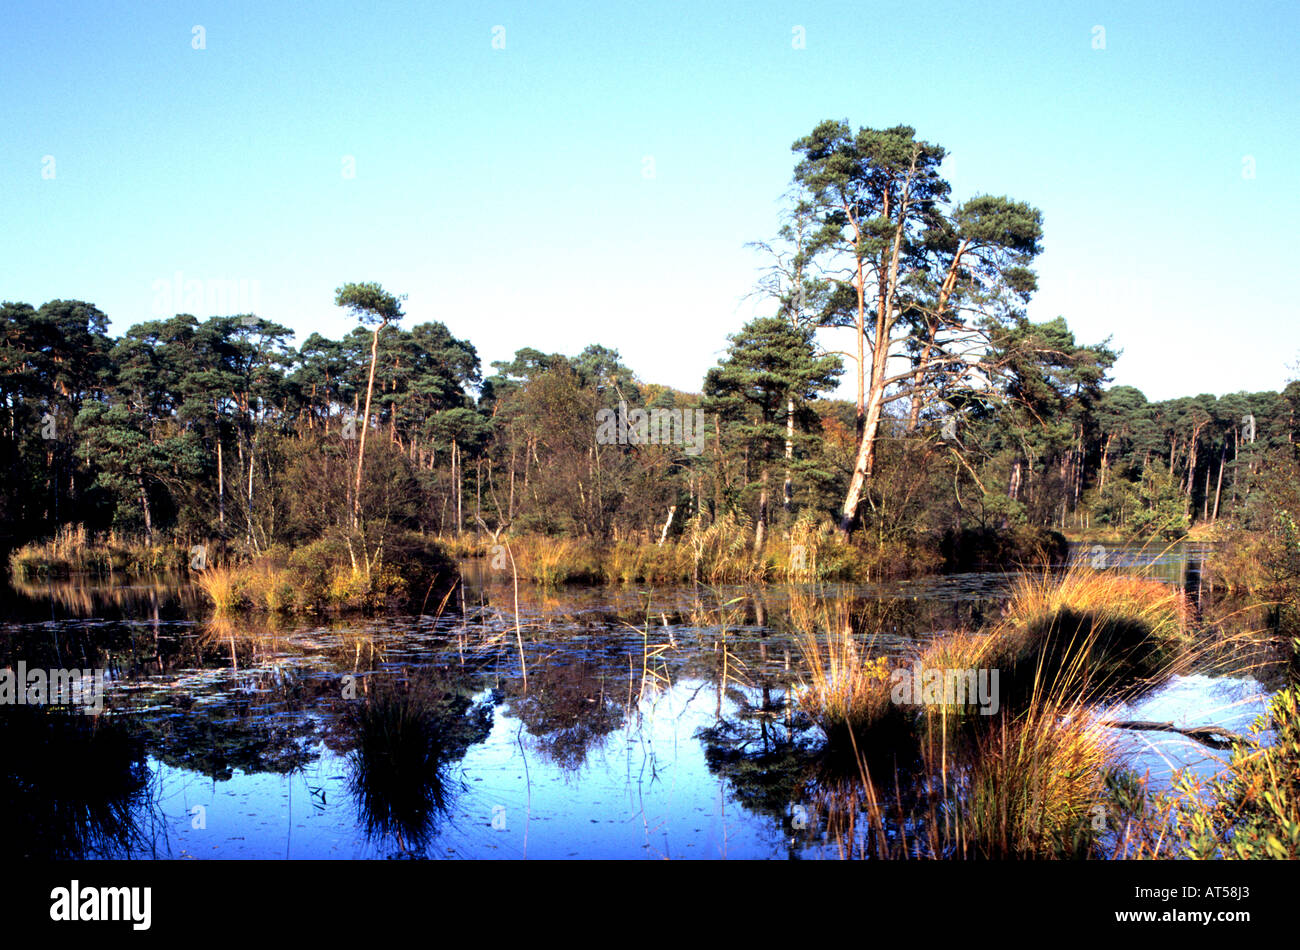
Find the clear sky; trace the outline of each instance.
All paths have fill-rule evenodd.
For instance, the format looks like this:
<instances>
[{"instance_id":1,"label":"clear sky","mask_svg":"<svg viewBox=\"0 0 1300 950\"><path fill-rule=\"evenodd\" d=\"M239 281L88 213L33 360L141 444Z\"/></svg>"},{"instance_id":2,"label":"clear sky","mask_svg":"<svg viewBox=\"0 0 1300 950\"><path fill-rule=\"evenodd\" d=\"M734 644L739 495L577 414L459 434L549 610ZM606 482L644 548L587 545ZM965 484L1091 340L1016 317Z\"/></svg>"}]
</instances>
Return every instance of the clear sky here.
<instances>
[{"instance_id":1,"label":"clear sky","mask_svg":"<svg viewBox=\"0 0 1300 950\"><path fill-rule=\"evenodd\" d=\"M243 281L260 314L306 333L342 334L352 327L332 297L341 282L373 280L407 295L408 324L437 319L476 345L485 365L524 346L573 354L592 341L618 349L639 376L693 391L756 304L747 298L765 261L745 243L773 236L793 165L790 143L827 117L875 127L905 123L949 150L955 195L1008 194L1044 210L1046 239L1033 318L1064 315L1084 342L1111 336L1123 352L1114 376L1154 397L1280 388L1300 354L1294 233L1300 213L1300 4L1293 2L707 2L277 3L5 2L0 33L0 298L39 304L57 297L93 300L113 319L113 330L180 310L158 289L175 281Z\"/></svg>"}]
</instances>

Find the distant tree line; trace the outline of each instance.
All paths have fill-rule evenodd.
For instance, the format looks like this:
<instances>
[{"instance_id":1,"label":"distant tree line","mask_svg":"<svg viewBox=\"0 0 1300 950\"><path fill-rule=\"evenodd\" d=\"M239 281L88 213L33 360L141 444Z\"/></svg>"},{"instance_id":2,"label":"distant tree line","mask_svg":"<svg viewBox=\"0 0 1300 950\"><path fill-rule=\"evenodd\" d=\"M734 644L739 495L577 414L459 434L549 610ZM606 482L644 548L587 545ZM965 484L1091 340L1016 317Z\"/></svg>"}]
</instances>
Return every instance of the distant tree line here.
<instances>
[{"instance_id":1,"label":"distant tree line","mask_svg":"<svg viewBox=\"0 0 1300 950\"><path fill-rule=\"evenodd\" d=\"M932 539L953 532L1014 528L1100 529L1137 537L1171 537L1238 512L1279 457L1294 458L1300 389L1150 402L1132 386L1105 387L1116 356L1109 343L1081 344L1062 318L1035 324L1025 316L1042 235L1041 213L1021 201L984 195L955 203L939 169L946 153L905 127L854 130L845 122L823 122L798 142L789 208L775 241L761 245L773 262L758 291L770 299L770 313L739 328L696 394L638 379L616 351L594 344L571 356L525 347L484 376L476 349L437 321L404 327L401 300L374 283L344 284L334 297L360 324L338 341L313 333L296 346L290 329L254 314L150 320L110 338L107 316L91 303L73 300L0 304L0 522L8 544L51 535L64 526L186 543L215 538L253 554L330 535L348 537L391 527L446 536L481 529L658 543L726 517L750 531L753 548L800 519L877 541ZM841 353L825 348L828 328L850 329L853 342ZM848 402L827 396L847 372L856 396ZM618 409L617 439L596 421Z\"/></svg>"}]
</instances>

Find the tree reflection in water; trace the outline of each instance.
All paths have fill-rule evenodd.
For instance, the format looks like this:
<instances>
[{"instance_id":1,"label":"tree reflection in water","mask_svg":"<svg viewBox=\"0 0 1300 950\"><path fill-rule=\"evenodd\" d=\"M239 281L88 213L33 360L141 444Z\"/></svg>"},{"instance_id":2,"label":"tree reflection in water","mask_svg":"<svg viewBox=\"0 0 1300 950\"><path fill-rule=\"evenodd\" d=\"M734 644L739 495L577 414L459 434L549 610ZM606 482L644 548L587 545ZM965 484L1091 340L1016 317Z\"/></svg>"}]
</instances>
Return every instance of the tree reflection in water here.
<instances>
[{"instance_id":1,"label":"tree reflection in water","mask_svg":"<svg viewBox=\"0 0 1300 950\"><path fill-rule=\"evenodd\" d=\"M555 657L549 663L536 665L531 673L527 693L521 690L510 698L510 713L519 718L535 741L536 748L548 760L570 775L580 770L590 754L623 725L625 714L624 706L628 681L618 663L619 657L611 650Z\"/></svg>"},{"instance_id":2,"label":"tree reflection in water","mask_svg":"<svg viewBox=\"0 0 1300 950\"><path fill-rule=\"evenodd\" d=\"M350 706L343 715L353 748L349 754L349 786L356 802L358 816L367 838L379 845L391 838L402 856L421 857L438 831L439 822L447 813L456 789L448 774L451 765L462 758L470 746L487 738L492 726L492 705L475 702L461 684L450 682L438 673L409 679L377 681L365 696Z\"/></svg>"},{"instance_id":3,"label":"tree reflection in water","mask_svg":"<svg viewBox=\"0 0 1300 950\"><path fill-rule=\"evenodd\" d=\"M150 793L150 775L143 740L130 734L124 726L103 717L86 715L80 711L29 705L0 706L0 749L4 750L0 771L0 825L4 832L0 853L13 858L52 860L131 857L149 849L144 820L155 813Z\"/></svg>"}]
</instances>

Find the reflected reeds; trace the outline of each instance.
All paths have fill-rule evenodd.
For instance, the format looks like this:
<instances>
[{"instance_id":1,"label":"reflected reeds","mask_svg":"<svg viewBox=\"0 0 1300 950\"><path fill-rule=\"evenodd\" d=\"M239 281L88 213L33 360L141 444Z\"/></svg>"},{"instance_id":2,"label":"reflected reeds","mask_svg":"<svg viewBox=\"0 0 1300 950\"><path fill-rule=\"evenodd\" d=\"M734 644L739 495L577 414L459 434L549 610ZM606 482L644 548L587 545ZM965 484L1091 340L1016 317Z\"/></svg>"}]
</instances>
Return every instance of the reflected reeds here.
<instances>
[{"instance_id":1,"label":"reflected reeds","mask_svg":"<svg viewBox=\"0 0 1300 950\"><path fill-rule=\"evenodd\" d=\"M394 841L402 855L418 856L426 850L459 787L449 768L464 755L469 746L486 738L491 729L491 708L473 703L470 698L436 678L431 680L379 681L368 695L348 707L344 717L353 747L349 757L349 784L365 834L375 842Z\"/></svg>"},{"instance_id":2,"label":"reflected reeds","mask_svg":"<svg viewBox=\"0 0 1300 950\"><path fill-rule=\"evenodd\" d=\"M4 827L3 850L11 859L76 860L94 857L123 858L144 852L150 844L142 819L151 808L150 777L143 741L117 722L56 708L20 705L0 707L0 747L4 753L0 771L0 826Z\"/></svg>"}]
</instances>

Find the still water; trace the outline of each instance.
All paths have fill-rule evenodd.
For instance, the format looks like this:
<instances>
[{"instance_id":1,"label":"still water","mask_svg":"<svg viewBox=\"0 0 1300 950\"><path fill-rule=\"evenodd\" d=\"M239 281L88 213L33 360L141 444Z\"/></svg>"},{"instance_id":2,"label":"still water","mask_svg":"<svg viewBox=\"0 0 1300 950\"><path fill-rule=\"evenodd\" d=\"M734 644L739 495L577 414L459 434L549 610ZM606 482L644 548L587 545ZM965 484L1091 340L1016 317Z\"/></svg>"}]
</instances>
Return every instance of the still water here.
<instances>
[{"instance_id":1,"label":"still water","mask_svg":"<svg viewBox=\"0 0 1300 950\"><path fill-rule=\"evenodd\" d=\"M7 595L0 631L0 666L108 669L106 732L95 732L93 718L74 715L55 733L31 717L10 728L36 776L9 776L10 791L0 798L6 826L36 829L13 845L29 856L179 858L835 858L842 847L803 803L821 735L791 700L803 670L792 630L820 604L834 600L866 629L877 630L876 649L901 655L918 642L998 617L1012 574L953 575L873 585L745 588L520 588L517 620L512 586L469 561L462 585L438 616L294 622L264 618L226 623L206 619L194 591L179 580L109 584L84 581L19 584ZM1263 710L1271 686L1221 667L1177 677L1118 716L1245 730ZM1211 775L1224 755L1174 733L1121 732L1121 756L1160 785L1179 766ZM1112 567L1147 569L1194 594L1202 552L1108 548ZM376 721L356 714L362 708L390 710Z\"/></svg>"}]
</instances>

